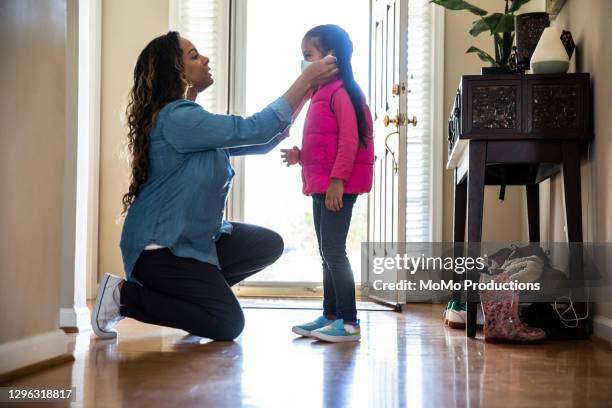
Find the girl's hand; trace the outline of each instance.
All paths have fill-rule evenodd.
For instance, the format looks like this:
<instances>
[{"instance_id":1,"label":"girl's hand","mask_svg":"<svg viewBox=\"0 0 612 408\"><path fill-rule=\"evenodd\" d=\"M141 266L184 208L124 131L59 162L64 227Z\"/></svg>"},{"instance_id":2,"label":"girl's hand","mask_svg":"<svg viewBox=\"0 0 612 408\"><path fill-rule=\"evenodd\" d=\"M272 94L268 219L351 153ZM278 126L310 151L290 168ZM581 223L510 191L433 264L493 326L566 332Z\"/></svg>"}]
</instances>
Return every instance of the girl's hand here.
<instances>
[{"instance_id":1,"label":"girl's hand","mask_svg":"<svg viewBox=\"0 0 612 408\"><path fill-rule=\"evenodd\" d=\"M325 205L328 210L333 211L339 211L343 206L342 200L344 189L344 184L343 180L337 179L332 178L329 186L326 192Z\"/></svg>"},{"instance_id":2,"label":"girl's hand","mask_svg":"<svg viewBox=\"0 0 612 408\"><path fill-rule=\"evenodd\" d=\"M300 149L296 146L295 146L291 149L281 149L281 157L283 160L283 162L287 164L287 167L299 163L300 155Z\"/></svg>"}]
</instances>

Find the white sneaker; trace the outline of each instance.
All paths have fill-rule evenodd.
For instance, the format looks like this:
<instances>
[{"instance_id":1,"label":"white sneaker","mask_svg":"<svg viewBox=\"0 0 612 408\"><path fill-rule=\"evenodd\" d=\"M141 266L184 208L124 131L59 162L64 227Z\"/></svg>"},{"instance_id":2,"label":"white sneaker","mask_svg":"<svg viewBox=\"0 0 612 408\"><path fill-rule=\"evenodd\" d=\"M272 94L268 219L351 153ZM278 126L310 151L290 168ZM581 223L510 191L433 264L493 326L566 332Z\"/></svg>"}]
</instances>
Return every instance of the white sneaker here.
<instances>
[{"instance_id":1,"label":"white sneaker","mask_svg":"<svg viewBox=\"0 0 612 408\"><path fill-rule=\"evenodd\" d=\"M444 323L452 328L460 329L464 329L466 324L467 316L464 304L460 304L455 301L450 301L444 313ZM484 317L482 309L480 303L477 306L477 321L476 323L477 327L482 328L484 324Z\"/></svg>"},{"instance_id":2,"label":"white sneaker","mask_svg":"<svg viewBox=\"0 0 612 408\"><path fill-rule=\"evenodd\" d=\"M105 273L100 283L97 294L95 306L91 316L91 323L94 333L99 337L105 339L113 339L117 337L117 331L113 329L119 321L125 318L120 315L120 299L119 284L124 281L122 278L106 273Z\"/></svg>"}]
</instances>

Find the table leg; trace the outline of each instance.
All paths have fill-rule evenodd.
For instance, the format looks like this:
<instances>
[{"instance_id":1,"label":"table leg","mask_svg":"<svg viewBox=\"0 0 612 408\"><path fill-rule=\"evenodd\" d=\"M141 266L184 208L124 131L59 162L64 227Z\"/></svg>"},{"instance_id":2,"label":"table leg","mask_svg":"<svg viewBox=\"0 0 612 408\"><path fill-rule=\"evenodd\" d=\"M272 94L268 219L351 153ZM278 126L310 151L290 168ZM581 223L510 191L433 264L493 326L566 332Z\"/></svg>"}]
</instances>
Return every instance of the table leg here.
<instances>
[{"instance_id":1,"label":"table leg","mask_svg":"<svg viewBox=\"0 0 612 408\"><path fill-rule=\"evenodd\" d=\"M486 141L470 141L469 148L469 160L467 196L468 194L467 206L468 220L467 218L468 238L468 250L476 256L480 256L480 244L482 237L482 227L483 215L485 176L486 152L487 145ZM475 337L476 333L477 295L474 291L470 290L466 295L466 315L466 335L469 337Z\"/></svg>"},{"instance_id":2,"label":"table leg","mask_svg":"<svg viewBox=\"0 0 612 408\"><path fill-rule=\"evenodd\" d=\"M454 257L461 257L465 256L464 246L465 240L466 213L467 207L467 178L459 182L457 169L455 171L454 203L453 222L453 234L454 250L453 248ZM452 299L459 302L461 301L461 290L453 290ZM456 274L453 271L453 281L455 281Z\"/></svg>"},{"instance_id":3,"label":"table leg","mask_svg":"<svg viewBox=\"0 0 612 408\"><path fill-rule=\"evenodd\" d=\"M527 198L528 216L529 240L531 242L540 242L540 230L539 207L539 184L530 184L525 186Z\"/></svg>"}]
</instances>

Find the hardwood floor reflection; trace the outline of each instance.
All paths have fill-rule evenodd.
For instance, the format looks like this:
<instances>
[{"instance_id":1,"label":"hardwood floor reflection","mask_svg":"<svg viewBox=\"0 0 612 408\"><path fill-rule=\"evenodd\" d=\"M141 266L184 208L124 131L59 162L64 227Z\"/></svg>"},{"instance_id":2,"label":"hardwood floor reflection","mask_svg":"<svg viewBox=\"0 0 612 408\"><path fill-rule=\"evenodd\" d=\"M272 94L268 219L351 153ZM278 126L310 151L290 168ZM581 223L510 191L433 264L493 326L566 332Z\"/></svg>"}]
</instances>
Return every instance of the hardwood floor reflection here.
<instances>
[{"instance_id":1,"label":"hardwood floor reflection","mask_svg":"<svg viewBox=\"0 0 612 408\"><path fill-rule=\"evenodd\" d=\"M551 342L537 346L497 345L486 344L481 338L467 340L462 331L442 327L440 305L410 305L403 314L377 311L360 312L363 339L360 343L328 344L296 337L289 329L292 324L312 319L317 312L310 310L251 309L245 310L247 325L237 342L212 342L175 330L146 325L126 318L119 326L120 336L117 341L99 341L89 334L75 335L75 362L55 367L4 385L76 386L77 399L71 406L98 407L345 407L362 406L385 407L411 406L436 407L527 407L531 406L546 407L609 407L612 399L612 345L599 341L577 342Z\"/></svg>"}]
</instances>

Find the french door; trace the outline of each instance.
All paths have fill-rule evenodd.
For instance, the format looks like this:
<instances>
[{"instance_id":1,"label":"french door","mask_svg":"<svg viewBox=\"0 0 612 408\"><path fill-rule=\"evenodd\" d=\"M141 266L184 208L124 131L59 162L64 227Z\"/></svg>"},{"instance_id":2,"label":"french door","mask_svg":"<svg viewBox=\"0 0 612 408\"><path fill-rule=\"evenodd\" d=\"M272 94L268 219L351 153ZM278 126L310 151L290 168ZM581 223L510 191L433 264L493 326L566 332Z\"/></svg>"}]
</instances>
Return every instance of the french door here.
<instances>
[{"instance_id":1,"label":"french door","mask_svg":"<svg viewBox=\"0 0 612 408\"><path fill-rule=\"evenodd\" d=\"M375 167L373 188L369 196L368 225L368 243L365 254L369 259L368 265L372 265L372 258L393 257L402 251L401 244L406 242L406 168L407 146L407 112L408 0L371 0L371 42L370 103L373 116L375 152ZM382 289L373 282L394 283L405 278L403 270L392 269L376 275L369 266L364 272L364 286L370 298L397 306L406 302L406 295L404 291L387 290Z\"/></svg>"}]
</instances>

